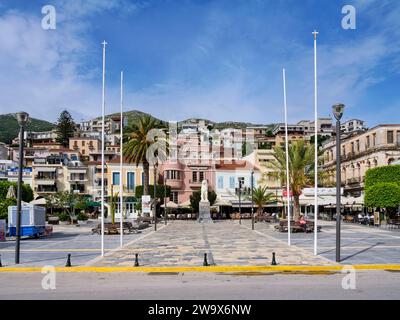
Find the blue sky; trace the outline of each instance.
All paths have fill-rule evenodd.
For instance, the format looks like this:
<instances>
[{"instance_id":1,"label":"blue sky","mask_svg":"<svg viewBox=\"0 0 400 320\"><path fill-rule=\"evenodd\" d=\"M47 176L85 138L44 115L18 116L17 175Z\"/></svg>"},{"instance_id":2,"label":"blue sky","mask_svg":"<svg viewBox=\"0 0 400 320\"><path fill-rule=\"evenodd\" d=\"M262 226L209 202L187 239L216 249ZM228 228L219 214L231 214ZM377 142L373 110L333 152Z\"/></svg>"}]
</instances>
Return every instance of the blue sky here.
<instances>
[{"instance_id":1,"label":"blue sky","mask_svg":"<svg viewBox=\"0 0 400 320\"><path fill-rule=\"evenodd\" d=\"M119 74L122 69L125 73L125 108L146 111L165 120L180 120L191 117L201 117L216 121L245 121L257 123L268 123L282 121L282 68L286 67L289 117L291 122L313 118L313 29L320 31L318 40L319 68L319 110L321 116L329 116L332 104L343 101L348 107L344 118L363 118L371 126L381 123L400 123L399 111L400 103L399 83L400 73L400 1L392 0L219 0L156 0L138 1L116 0L66 0L50 1L0 0L0 91L0 113L15 112L24 109L35 117L54 121L61 110L65 108L71 111L76 121L98 116L101 109L101 42L105 39L109 44L107 48L107 112L119 111ZM41 7L48 4L54 5L57 11L57 30L43 30L41 26ZM345 30L341 28L342 8L346 4L354 5L357 11L357 30Z\"/></svg>"}]
</instances>

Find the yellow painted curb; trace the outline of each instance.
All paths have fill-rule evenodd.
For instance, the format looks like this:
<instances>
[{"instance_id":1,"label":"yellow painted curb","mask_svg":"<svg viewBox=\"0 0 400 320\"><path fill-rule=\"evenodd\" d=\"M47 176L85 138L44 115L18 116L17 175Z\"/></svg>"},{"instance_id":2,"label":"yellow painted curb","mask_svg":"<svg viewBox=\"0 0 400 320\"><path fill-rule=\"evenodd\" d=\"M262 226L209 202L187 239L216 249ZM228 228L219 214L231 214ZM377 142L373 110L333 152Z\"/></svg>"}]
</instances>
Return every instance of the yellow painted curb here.
<instances>
[{"instance_id":1,"label":"yellow painted curb","mask_svg":"<svg viewBox=\"0 0 400 320\"><path fill-rule=\"evenodd\" d=\"M246 272L270 273L277 272L330 272L341 271L347 265L337 265L333 266L220 266L198 267L189 266L171 267L97 267L93 266L79 267L72 267L68 268L64 267L55 267L55 271L65 273L93 272L96 273L121 273L125 272L140 273L170 273L193 272L223 273ZM400 270L400 265L390 264L385 265L348 265L356 270ZM4 267L0 269L0 273L30 273L41 272L43 268L41 267Z\"/></svg>"}]
</instances>

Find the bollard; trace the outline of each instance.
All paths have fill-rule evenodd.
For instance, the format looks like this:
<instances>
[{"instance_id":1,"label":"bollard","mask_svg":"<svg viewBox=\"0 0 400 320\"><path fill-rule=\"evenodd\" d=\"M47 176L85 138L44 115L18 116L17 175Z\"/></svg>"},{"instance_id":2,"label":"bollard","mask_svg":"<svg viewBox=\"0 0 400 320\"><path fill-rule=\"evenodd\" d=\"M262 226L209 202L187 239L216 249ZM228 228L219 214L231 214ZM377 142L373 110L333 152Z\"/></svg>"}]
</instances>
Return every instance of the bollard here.
<instances>
[{"instance_id":1,"label":"bollard","mask_svg":"<svg viewBox=\"0 0 400 320\"><path fill-rule=\"evenodd\" d=\"M3 267L1 259L1 254L0 257L0 268Z\"/></svg>"},{"instance_id":2,"label":"bollard","mask_svg":"<svg viewBox=\"0 0 400 320\"><path fill-rule=\"evenodd\" d=\"M135 267L139 267L138 255L136 252L135 257L135 261L134 265Z\"/></svg>"},{"instance_id":3,"label":"bollard","mask_svg":"<svg viewBox=\"0 0 400 320\"><path fill-rule=\"evenodd\" d=\"M207 253L204 253L204 257L203 266L209 266L207 258Z\"/></svg>"},{"instance_id":4,"label":"bollard","mask_svg":"<svg viewBox=\"0 0 400 320\"><path fill-rule=\"evenodd\" d=\"M71 254L68 254L67 259L67 261L65 267L72 267L71 262Z\"/></svg>"},{"instance_id":5,"label":"bollard","mask_svg":"<svg viewBox=\"0 0 400 320\"><path fill-rule=\"evenodd\" d=\"M277 264L275 254L275 252L273 252L272 255L273 255L272 260L271 266L272 264L272 266L276 266Z\"/></svg>"}]
</instances>

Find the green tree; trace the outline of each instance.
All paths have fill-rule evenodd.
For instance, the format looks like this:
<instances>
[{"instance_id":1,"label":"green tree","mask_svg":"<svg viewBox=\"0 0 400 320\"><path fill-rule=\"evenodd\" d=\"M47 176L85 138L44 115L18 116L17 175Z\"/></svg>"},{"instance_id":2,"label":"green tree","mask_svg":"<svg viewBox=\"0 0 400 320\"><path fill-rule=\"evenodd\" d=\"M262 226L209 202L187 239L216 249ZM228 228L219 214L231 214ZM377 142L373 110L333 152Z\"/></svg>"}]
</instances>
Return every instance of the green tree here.
<instances>
[{"instance_id":1,"label":"green tree","mask_svg":"<svg viewBox=\"0 0 400 320\"><path fill-rule=\"evenodd\" d=\"M262 214L264 205L276 201L275 195L273 193L269 192L268 191L266 186L262 187L261 186L253 189L253 200L255 204L257 207L257 213L258 215Z\"/></svg>"},{"instance_id":2,"label":"green tree","mask_svg":"<svg viewBox=\"0 0 400 320\"><path fill-rule=\"evenodd\" d=\"M74 136L75 128L75 124L72 117L68 111L64 110L65 111L62 111L58 119L56 126L56 130L57 136L56 140L57 142L62 144L64 147L68 147L69 143L69 139Z\"/></svg>"},{"instance_id":3,"label":"green tree","mask_svg":"<svg viewBox=\"0 0 400 320\"><path fill-rule=\"evenodd\" d=\"M17 192L17 183L6 181L0 181L0 201L1 201L6 198L6 196L8 192L10 186L14 186L15 192ZM27 202L29 202L33 200L33 191L29 184L23 184L22 187L22 201Z\"/></svg>"},{"instance_id":4,"label":"green tree","mask_svg":"<svg viewBox=\"0 0 400 320\"><path fill-rule=\"evenodd\" d=\"M55 193L55 203L56 203L58 207L62 208L63 212L68 214L71 220L72 224L75 217L75 211L76 205L80 202L82 197L79 195L72 192L64 191L60 192Z\"/></svg>"},{"instance_id":5,"label":"green tree","mask_svg":"<svg viewBox=\"0 0 400 320\"><path fill-rule=\"evenodd\" d=\"M0 202L0 219L8 219L8 207L10 206L14 206L18 203L17 202L15 198L8 198L10 199L5 199L1 201Z\"/></svg>"},{"instance_id":6,"label":"green tree","mask_svg":"<svg viewBox=\"0 0 400 320\"><path fill-rule=\"evenodd\" d=\"M293 194L294 204L294 219L297 220L300 216L300 207L299 198L303 188L313 184L314 162L314 146L306 143L300 140L294 142L289 145L289 186ZM274 148L274 155L275 161L269 162L266 166L269 170L263 175L280 179L282 185L286 185L286 153L284 149L278 146Z\"/></svg>"},{"instance_id":7,"label":"green tree","mask_svg":"<svg viewBox=\"0 0 400 320\"><path fill-rule=\"evenodd\" d=\"M137 165L142 164L144 172L144 186L143 195L149 195L149 169L150 165L148 157L148 153L154 141L150 137L150 135L154 129L158 129L162 128L162 124L158 120L146 115L145 116L141 116L133 121L126 129L125 138L126 141L123 147L123 151L128 161Z\"/></svg>"},{"instance_id":8,"label":"green tree","mask_svg":"<svg viewBox=\"0 0 400 320\"><path fill-rule=\"evenodd\" d=\"M201 191L195 191L190 197L190 202L191 206L194 211L195 212L199 212L199 205L201 198ZM214 204L217 198L216 192L212 190L208 192L208 199L210 203L211 207Z\"/></svg>"}]
</instances>

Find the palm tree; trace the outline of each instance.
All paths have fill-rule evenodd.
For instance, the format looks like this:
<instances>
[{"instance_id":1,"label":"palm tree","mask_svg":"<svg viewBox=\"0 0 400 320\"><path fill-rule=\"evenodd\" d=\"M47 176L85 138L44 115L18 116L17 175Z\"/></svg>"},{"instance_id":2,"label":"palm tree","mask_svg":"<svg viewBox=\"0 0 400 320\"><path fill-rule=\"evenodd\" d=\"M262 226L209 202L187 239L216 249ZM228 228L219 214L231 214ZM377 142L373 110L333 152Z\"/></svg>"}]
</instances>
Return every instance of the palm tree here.
<instances>
[{"instance_id":1,"label":"palm tree","mask_svg":"<svg viewBox=\"0 0 400 320\"><path fill-rule=\"evenodd\" d=\"M310 144L306 144L303 140L292 142L289 146L289 185L290 189L293 194L294 204L294 219L297 220L300 216L300 205L299 198L303 188L313 184L314 160L314 146ZM282 185L286 185L286 154L284 149L277 146L274 150L274 155L275 161L269 163L265 166L270 170L263 175L280 179Z\"/></svg>"},{"instance_id":2,"label":"palm tree","mask_svg":"<svg viewBox=\"0 0 400 320\"><path fill-rule=\"evenodd\" d=\"M263 187L253 188L253 201L257 206L257 215L261 215L262 214L264 205L275 201L275 196L273 193L269 192L268 191L266 186Z\"/></svg>"},{"instance_id":3,"label":"palm tree","mask_svg":"<svg viewBox=\"0 0 400 320\"><path fill-rule=\"evenodd\" d=\"M128 161L137 165L142 164L144 173L143 190L143 195L149 195L149 169L150 165L149 160L147 156L148 151L154 142L154 140L150 139L151 130L163 128L162 127L161 123L157 120L148 115L144 115L139 117L128 126L126 130L125 137L126 142L125 142L123 147L123 151Z\"/></svg>"}]
</instances>

